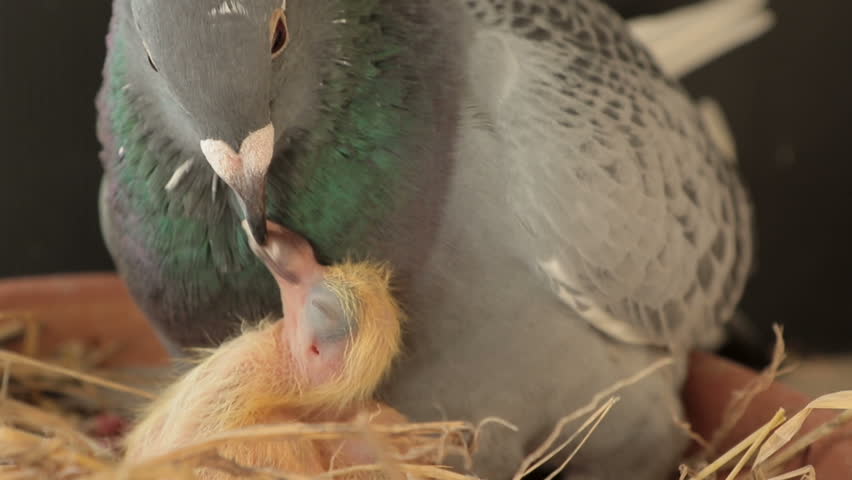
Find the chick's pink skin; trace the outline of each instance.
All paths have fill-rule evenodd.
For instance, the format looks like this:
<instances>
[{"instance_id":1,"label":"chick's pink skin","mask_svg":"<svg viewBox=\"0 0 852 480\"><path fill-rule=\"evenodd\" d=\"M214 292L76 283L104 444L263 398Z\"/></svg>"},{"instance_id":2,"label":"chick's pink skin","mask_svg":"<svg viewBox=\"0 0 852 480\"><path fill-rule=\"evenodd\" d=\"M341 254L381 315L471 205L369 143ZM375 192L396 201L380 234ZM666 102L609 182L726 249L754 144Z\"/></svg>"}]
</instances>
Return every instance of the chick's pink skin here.
<instances>
[{"instance_id":1,"label":"chick's pink skin","mask_svg":"<svg viewBox=\"0 0 852 480\"><path fill-rule=\"evenodd\" d=\"M228 431L245 427L293 422L350 422L359 414L369 414L369 423L376 425L403 423L408 421L394 409L375 401L369 401L355 408L338 412L334 410L304 411L297 405L280 408L246 409L252 398L269 398L273 396L299 396L301 391L289 379L287 370L292 363L285 343L272 339L281 339L281 321L250 331L220 346L217 351L166 391L126 440L127 453L126 462L139 464ZM241 439L220 444L217 453L241 465L276 470L302 475L318 475L333 469L377 462L375 444L359 437L336 440L316 441L301 438L249 441ZM233 477L217 470L205 469L197 474L198 480L225 480ZM380 473L343 476L348 480L375 480L386 478ZM409 446L403 442L389 447L404 453ZM276 366L277 358L285 359L285 363Z\"/></svg>"},{"instance_id":2,"label":"chick's pink skin","mask_svg":"<svg viewBox=\"0 0 852 480\"><path fill-rule=\"evenodd\" d=\"M327 269L317 263L309 244L298 236L276 224L268 223L269 236L265 246L251 245L255 252L271 270L280 287L286 313L285 318L247 332L225 343L163 393L127 438L127 462L138 463L235 428L297 421L318 422L348 422L363 413L369 414L371 424L406 423L405 416L388 406L370 399L356 404L329 405L327 409L303 409L299 402L275 405L288 396L295 400L340 372L346 359L348 336L332 338L317 336L317 328L326 328L309 317L308 306L312 297L311 290L322 283ZM229 442L220 446L219 453L243 465L271 468L302 474L319 474L331 469L376 462L374 445L358 437L338 441L315 442L301 439L291 441ZM205 470L198 477L205 480L218 480L230 477L220 472ZM384 478L380 473L345 476L362 480ZM404 441L391 447L404 453L409 447Z\"/></svg>"},{"instance_id":3,"label":"chick's pink skin","mask_svg":"<svg viewBox=\"0 0 852 480\"><path fill-rule=\"evenodd\" d=\"M258 245L250 234L247 237L254 252L265 264L272 274L278 284L285 313L283 321L283 335L289 345L291 358L283 361L294 361L311 386L325 383L341 369L346 346L344 342L322 342L318 340L315 330L306 319L306 310L309 303L311 291L323 282L326 269L317 262L311 246L303 237L278 224L267 221L268 236L265 245ZM248 232L245 221L242 226Z\"/></svg>"}]
</instances>

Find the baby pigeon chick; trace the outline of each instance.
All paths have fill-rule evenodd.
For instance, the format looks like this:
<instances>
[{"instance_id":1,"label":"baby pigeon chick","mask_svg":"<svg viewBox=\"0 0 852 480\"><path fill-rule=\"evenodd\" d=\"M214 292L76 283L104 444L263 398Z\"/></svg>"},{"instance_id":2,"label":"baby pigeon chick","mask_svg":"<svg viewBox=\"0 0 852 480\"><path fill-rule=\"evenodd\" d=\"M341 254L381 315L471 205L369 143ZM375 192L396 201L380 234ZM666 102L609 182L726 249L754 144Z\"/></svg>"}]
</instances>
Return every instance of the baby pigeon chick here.
<instances>
[{"instance_id":1,"label":"baby pigeon chick","mask_svg":"<svg viewBox=\"0 0 852 480\"><path fill-rule=\"evenodd\" d=\"M286 313L283 319L265 321L221 345L166 390L151 406L126 439L127 462L140 462L229 430L255 425L293 421L326 422L348 421L361 411L379 412L371 418L373 423L402 423L406 419L394 410L373 400L373 394L400 350L402 313L389 290L389 271L383 266L371 263L345 263L329 267L320 266L315 259L311 247L300 237L270 222L268 243L262 247L254 244L253 249L273 273L279 285ZM219 447L219 454L244 466L276 469L294 474L319 474L329 470L373 461L369 446L359 439L331 442L296 439L252 442L236 441ZM224 473L202 468L197 475L203 479L231 478Z\"/></svg>"}]
</instances>

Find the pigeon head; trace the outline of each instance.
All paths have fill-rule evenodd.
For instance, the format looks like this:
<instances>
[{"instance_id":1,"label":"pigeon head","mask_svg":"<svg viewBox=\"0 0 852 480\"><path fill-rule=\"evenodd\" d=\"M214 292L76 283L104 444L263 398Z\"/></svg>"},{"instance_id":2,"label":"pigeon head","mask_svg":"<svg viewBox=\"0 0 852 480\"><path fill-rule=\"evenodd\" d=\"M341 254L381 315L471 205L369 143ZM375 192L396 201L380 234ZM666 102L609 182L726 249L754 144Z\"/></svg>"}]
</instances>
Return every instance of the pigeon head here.
<instances>
[{"instance_id":1,"label":"pigeon head","mask_svg":"<svg viewBox=\"0 0 852 480\"><path fill-rule=\"evenodd\" d=\"M306 57L322 55L321 48L327 48L332 22L327 2L301 2L297 8L279 0L204 0L191 2L168 0L131 0L133 24L138 40L135 58L130 58L149 87L149 94L184 145L201 152L218 177L230 187L239 214L249 222L253 238L262 245L266 240L266 178L277 145L295 123L310 117L314 101L310 92L316 90L317 77Z\"/></svg>"}]
</instances>

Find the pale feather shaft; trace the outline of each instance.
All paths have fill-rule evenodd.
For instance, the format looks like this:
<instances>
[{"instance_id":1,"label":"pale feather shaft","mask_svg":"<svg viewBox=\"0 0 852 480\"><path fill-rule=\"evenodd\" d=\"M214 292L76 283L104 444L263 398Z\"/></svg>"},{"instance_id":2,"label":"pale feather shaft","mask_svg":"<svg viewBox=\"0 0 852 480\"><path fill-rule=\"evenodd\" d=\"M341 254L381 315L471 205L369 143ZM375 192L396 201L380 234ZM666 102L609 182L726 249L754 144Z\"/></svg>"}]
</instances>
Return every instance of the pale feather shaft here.
<instances>
[{"instance_id":1,"label":"pale feather shaft","mask_svg":"<svg viewBox=\"0 0 852 480\"><path fill-rule=\"evenodd\" d=\"M194 159L189 159L184 162L177 168L175 170L172 176L165 186L165 190L170 191L174 190L180 183L191 169L194 163Z\"/></svg>"}]
</instances>

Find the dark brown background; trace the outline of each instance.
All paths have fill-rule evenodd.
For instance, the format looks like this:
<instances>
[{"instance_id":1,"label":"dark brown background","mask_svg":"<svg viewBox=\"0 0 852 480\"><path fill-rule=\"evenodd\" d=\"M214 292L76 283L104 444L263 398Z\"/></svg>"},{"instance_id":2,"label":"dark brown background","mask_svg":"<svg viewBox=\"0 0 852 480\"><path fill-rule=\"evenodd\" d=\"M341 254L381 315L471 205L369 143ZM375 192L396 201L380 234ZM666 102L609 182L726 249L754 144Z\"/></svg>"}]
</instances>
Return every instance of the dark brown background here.
<instances>
[{"instance_id":1,"label":"dark brown background","mask_svg":"<svg viewBox=\"0 0 852 480\"><path fill-rule=\"evenodd\" d=\"M712 95L722 103L734 130L746 179L752 190L758 211L759 263L743 304L744 311L767 332L772 321L786 324L790 344L800 350L823 351L852 350L852 226L848 209L852 202L852 167L849 157L852 128L852 97L847 91L852 82L852 2L821 0L773 0L772 5L778 16L778 25L769 35L688 77L684 82L695 95ZM100 173L94 129L93 97L99 84L109 6L106 0L65 1L57 0L6 1L0 8L0 246L0 277L46 273L112 269L97 226L96 195ZM611 0L611 4L628 16L656 11L687 2L682 0Z\"/></svg>"}]
</instances>

